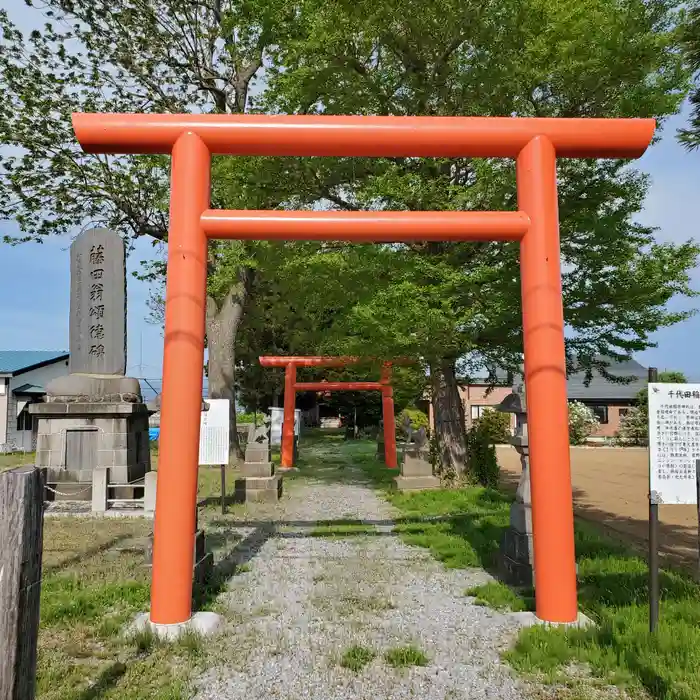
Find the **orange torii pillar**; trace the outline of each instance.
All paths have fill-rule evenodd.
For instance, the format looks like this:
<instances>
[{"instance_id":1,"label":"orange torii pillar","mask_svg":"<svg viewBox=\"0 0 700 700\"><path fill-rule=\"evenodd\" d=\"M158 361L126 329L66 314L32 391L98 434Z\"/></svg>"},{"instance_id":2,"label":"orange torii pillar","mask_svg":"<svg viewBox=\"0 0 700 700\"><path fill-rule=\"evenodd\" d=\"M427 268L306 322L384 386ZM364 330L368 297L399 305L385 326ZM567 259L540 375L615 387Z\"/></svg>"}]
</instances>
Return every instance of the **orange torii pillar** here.
<instances>
[{"instance_id":1,"label":"orange torii pillar","mask_svg":"<svg viewBox=\"0 0 700 700\"><path fill-rule=\"evenodd\" d=\"M192 567L197 489L198 445L204 353L207 252L207 239L344 241L351 242L464 241L509 241L520 244L521 286L531 472L537 618L549 622L573 622L577 617L576 579L568 427L556 169L556 158L637 158L650 144L656 126L653 119L341 116L316 115L112 114L73 114L73 129L82 148L89 153L172 155L170 224L168 248L160 454L155 518L150 621L165 624L183 623L191 617ZM348 157L514 158L517 164L518 211L230 211L210 209L211 155L247 156Z\"/></svg>"},{"instance_id":2,"label":"orange torii pillar","mask_svg":"<svg viewBox=\"0 0 700 700\"><path fill-rule=\"evenodd\" d=\"M385 462L388 468L397 468L397 462L393 392L391 384L392 362L386 361L382 363L381 377L379 382L296 382L296 372L298 367L318 367L335 368L359 363L361 358L349 357L305 357L261 356L259 360L262 367L285 367L284 403L280 470L292 469L294 459L294 419L297 391L354 391L377 390L381 391L385 452Z\"/></svg>"}]
</instances>

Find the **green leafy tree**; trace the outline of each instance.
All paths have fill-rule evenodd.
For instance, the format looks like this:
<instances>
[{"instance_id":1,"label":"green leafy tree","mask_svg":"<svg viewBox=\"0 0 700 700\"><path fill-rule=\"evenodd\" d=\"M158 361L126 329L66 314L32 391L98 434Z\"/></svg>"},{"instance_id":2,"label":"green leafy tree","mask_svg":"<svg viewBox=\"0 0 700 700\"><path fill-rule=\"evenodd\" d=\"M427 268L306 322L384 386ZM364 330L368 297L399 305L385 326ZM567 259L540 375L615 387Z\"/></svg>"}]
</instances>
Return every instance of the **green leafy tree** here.
<instances>
[{"instance_id":1,"label":"green leafy tree","mask_svg":"<svg viewBox=\"0 0 700 700\"><path fill-rule=\"evenodd\" d=\"M299 33L280 48L264 103L285 112L422 115L502 115L562 117L666 116L677 111L689 77L678 52L676 3L665 0L588 0L505 2L404 0L389 4L360 1L332 3L310 0L300 4ZM459 472L465 465L465 426L455 371L460 363L480 362L517 370L522 350L517 247L509 244L424 243L367 248L309 246L309 255L281 272L304 301L306 311L321 320L334 308L331 328L323 327L325 345L363 354L370 349L385 356L407 355L421 359L429 370L441 463ZM621 358L651 345L650 333L688 316L666 310L667 301L676 294L692 296L688 273L696 264L699 248L692 242L677 245L656 243L653 229L634 223L648 188L647 178L620 161L562 161L558 163L565 317L574 332L566 344L571 368L606 370L597 357ZM347 209L378 208L413 210L508 210L516 207L513 163L499 160L393 158L370 161L354 159L352 179L338 184L326 197L329 206Z\"/></svg>"},{"instance_id":2,"label":"green leafy tree","mask_svg":"<svg viewBox=\"0 0 700 700\"><path fill-rule=\"evenodd\" d=\"M694 2L690 4L682 31L683 44L687 61L693 73L694 83L690 96L691 114L689 124L686 128L679 130L680 141L690 150L697 149L700 145L700 3Z\"/></svg>"},{"instance_id":3,"label":"green leafy tree","mask_svg":"<svg viewBox=\"0 0 700 700\"><path fill-rule=\"evenodd\" d=\"M25 37L10 20L6 12L0 9L0 92L0 142L13 147L0 157L0 218L16 220L21 233L6 242L42 241L46 236L69 234L92 224L105 225L119 232L128 242L147 235L156 243L168 240L169 158L165 156L104 156L84 154L77 144L70 122L71 112L166 112L241 113L255 109L254 91L259 90L266 60L294 27L295 9L284 0L25 0L27 16L36 18L37 29ZM236 448L234 397L235 341L259 266L266 256L267 244L213 243L209 246L209 274L206 312L210 396L231 399L231 436ZM213 166L212 205L218 207L243 208L275 207L300 188L291 184L289 160L215 158ZM146 279L162 280L165 262L157 260L143 271ZM157 289L154 313L159 314Z\"/></svg>"},{"instance_id":4,"label":"green leafy tree","mask_svg":"<svg viewBox=\"0 0 700 700\"><path fill-rule=\"evenodd\" d=\"M636 405L631 407L621 420L620 428L616 434L617 441L624 445L648 445L649 416L648 411L648 391L646 387L637 393ZM657 381L663 383L687 383L685 373L678 371L663 371L658 373Z\"/></svg>"},{"instance_id":5,"label":"green leafy tree","mask_svg":"<svg viewBox=\"0 0 700 700\"><path fill-rule=\"evenodd\" d=\"M510 427L511 423L511 414L501 412L491 409L486 409L482 414L473 424L478 426L480 430L487 436L489 443L493 445L510 443L511 433Z\"/></svg>"},{"instance_id":6,"label":"green leafy tree","mask_svg":"<svg viewBox=\"0 0 700 700\"><path fill-rule=\"evenodd\" d=\"M576 401L571 401L568 406L569 410L569 418L568 422L569 430L569 439L571 445L583 445L592 434L599 429L600 423L591 408L580 402Z\"/></svg>"}]
</instances>

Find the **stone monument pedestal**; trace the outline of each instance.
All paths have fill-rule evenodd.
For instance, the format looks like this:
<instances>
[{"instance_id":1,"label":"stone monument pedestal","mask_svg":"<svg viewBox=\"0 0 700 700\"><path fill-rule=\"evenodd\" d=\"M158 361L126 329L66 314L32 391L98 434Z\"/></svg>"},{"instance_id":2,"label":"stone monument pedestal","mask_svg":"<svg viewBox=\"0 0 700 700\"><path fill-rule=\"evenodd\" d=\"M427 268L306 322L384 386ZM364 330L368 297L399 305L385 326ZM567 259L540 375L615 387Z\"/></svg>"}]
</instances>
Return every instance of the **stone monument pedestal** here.
<instances>
[{"instance_id":1,"label":"stone monument pedestal","mask_svg":"<svg viewBox=\"0 0 700 700\"><path fill-rule=\"evenodd\" d=\"M397 489L401 491L413 491L440 488L441 484L439 478L433 475L433 471L432 466L429 460L429 452L424 448L416 448L409 444L404 451L404 456L400 469L400 476L395 477L394 481Z\"/></svg>"},{"instance_id":2,"label":"stone monument pedestal","mask_svg":"<svg viewBox=\"0 0 700 700\"><path fill-rule=\"evenodd\" d=\"M98 469L106 469L108 485L120 485L112 490L112 498L134 498L134 489L143 489L143 484L131 485L150 471L150 457L148 431L148 408L142 403L72 402L49 400L44 403L33 404L30 409L37 421L37 442L36 465L45 471L45 483L62 494L48 493L60 500L92 500L90 486L93 481L93 472Z\"/></svg>"},{"instance_id":3,"label":"stone monument pedestal","mask_svg":"<svg viewBox=\"0 0 700 700\"><path fill-rule=\"evenodd\" d=\"M251 426L245 452L245 461L241 468L241 474L243 478L236 479L234 486L234 499L239 502L275 502L281 497L283 489L283 480L281 475L277 473L271 459L268 425L264 424L257 427Z\"/></svg>"},{"instance_id":4,"label":"stone monument pedestal","mask_svg":"<svg viewBox=\"0 0 700 700\"><path fill-rule=\"evenodd\" d=\"M150 469L148 426L149 409L143 404L139 380L126 377L126 257L124 241L117 233L104 229L93 229L82 233L71 243L70 264L71 287L69 329L70 343L69 375L48 382L45 402L31 405L30 411L37 419L37 466L45 471L45 482L50 488L48 495L65 499L92 500L95 509L104 510L111 499L133 499L135 490L144 491L143 478Z\"/></svg>"}]
</instances>

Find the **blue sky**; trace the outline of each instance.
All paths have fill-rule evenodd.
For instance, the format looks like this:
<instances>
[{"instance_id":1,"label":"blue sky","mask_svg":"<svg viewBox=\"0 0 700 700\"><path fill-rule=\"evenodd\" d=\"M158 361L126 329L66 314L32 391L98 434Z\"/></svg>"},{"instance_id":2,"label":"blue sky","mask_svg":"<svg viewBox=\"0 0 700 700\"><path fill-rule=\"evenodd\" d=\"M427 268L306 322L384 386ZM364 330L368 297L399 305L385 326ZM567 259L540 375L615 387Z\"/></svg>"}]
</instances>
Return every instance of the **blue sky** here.
<instances>
[{"instance_id":1,"label":"blue sky","mask_svg":"<svg viewBox=\"0 0 700 700\"><path fill-rule=\"evenodd\" d=\"M12 247L0 243L0 349L62 349L68 347L69 251L70 239L47 239L43 244L28 244ZM675 141L676 130L687 120L687 109L667 122L661 142L649 149L635 165L652 176L652 185L639 221L659 228L658 240L680 241L700 237L700 152L688 153ZM128 276L128 371L133 376L158 379L161 373L163 340L160 329L146 322L148 285ZM658 332L653 339L659 345L636 356L643 364L684 371L690 379L700 381L700 364L697 360L700 341L700 317L695 317L681 324ZM139 261L153 255L153 248L147 240L137 242L135 251L129 256L128 267L130 272L139 268ZM0 8L7 9L24 29L28 28L24 17L17 16L17 0L0 0ZM700 299L691 302L676 299L669 304L673 309L700 305ZM0 236L13 231L13 222L0 222ZM693 277L694 287L700 289L700 269L695 269Z\"/></svg>"}]
</instances>

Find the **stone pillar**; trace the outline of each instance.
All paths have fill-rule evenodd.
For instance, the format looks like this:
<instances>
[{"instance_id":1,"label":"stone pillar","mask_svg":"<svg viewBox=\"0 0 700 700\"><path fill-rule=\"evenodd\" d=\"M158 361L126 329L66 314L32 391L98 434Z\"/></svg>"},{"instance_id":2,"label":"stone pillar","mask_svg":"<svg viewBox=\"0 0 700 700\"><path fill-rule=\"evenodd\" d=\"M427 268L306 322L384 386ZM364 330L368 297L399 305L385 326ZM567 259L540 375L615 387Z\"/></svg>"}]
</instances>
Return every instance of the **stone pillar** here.
<instances>
[{"instance_id":1,"label":"stone pillar","mask_svg":"<svg viewBox=\"0 0 700 700\"><path fill-rule=\"evenodd\" d=\"M81 234L72 242L70 253L71 292L70 297L70 374L50 381L44 403L31 404L29 411L37 418L37 466L46 470L46 483L67 496L56 497L91 500L91 487L95 470L101 470L97 492L102 493L102 482L105 475L113 498L134 498L134 489L143 489L143 483L137 484L150 469L148 410L143 402L138 380L124 376L126 367L126 275L124 242L118 234L105 229L92 229ZM103 507L101 495L95 506Z\"/></svg>"},{"instance_id":2,"label":"stone pillar","mask_svg":"<svg viewBox=\"0 0 700 700\"><path fill-rule=\"evenodd\" d=\"M510 525L503 538L499 563L502 576L505 582L517 586L532 586L534 582L534 560L532 514L529 461L529 450L526 401L524 387L519 386L496 408L501 411L516 414L516 430L511 442L520 456L522 470L516 493L516 497L510 509Z\"/></svg>"}]
</instances>

